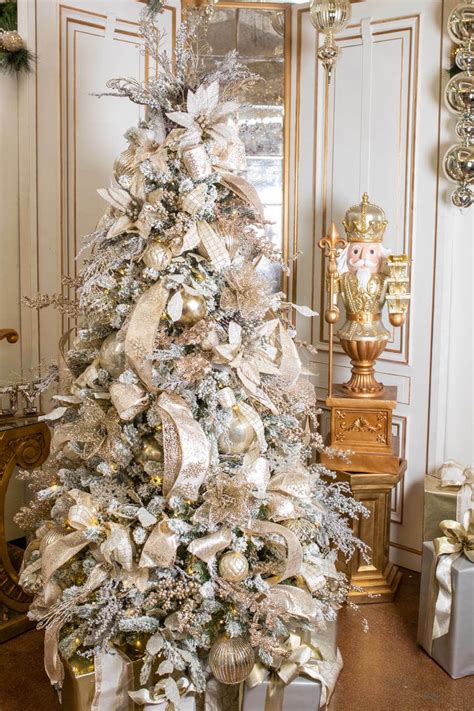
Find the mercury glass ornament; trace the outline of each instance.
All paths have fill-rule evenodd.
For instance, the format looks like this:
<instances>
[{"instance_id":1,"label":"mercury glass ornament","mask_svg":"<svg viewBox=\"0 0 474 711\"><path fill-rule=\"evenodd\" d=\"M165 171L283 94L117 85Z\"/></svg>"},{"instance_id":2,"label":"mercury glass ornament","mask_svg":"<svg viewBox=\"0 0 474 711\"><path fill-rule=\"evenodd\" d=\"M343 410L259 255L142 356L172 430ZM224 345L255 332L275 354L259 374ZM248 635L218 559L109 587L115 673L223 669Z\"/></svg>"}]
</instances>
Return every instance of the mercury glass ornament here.
<instances>
[{"instance_id":1,"label":"mercury glass ornament","mask_svg":"<svg viewBox=\"0 0 474 711\"><path fill-rule=\"evenodd\" d=\"M474 145L474 120L467 118L461 118L456 125L456 132L458 136L462 139L469 145Z\"/></svg>"},{"instance_id":2,"label":"mercury glass ornament","mask_svg":"<svg viewBox=\"0 0 474 711\"><path fill-rule=\"evenodd\" d=\"M205 298L198 294L191 294L183 290L180 291L183 301L183 308L181 317L178 319L177 323L183 325L192 325L205 318L207 311Z\"/></svg>"},{"instance_id":3,"label":"mercury glass ornament","mask_svg":"<svg viewBox=\"0 0 474 711\"><path fill-rule=\"evenodd\" d=\"M296 535L300 543L307 543L313 540L316 532L317 526L308 520L303 518L298 519L289 519L282 522L282 525Z\"/></svg>"},{"instance_id":4,"label":"mercury glass ornament","mask_svg":"<svg viewBox=\"0 0 474 711\"><path fill-rule=\"evenodd\" d=\"M23 49L25 45L23 40L19 33L14 30L9 31L4 31L0 36L0 45L5 51L14 53L19 51Z\"/></svg>"},{"instance_id":5,"label":"mercury glass ornament","mask_svg":"<svg viewBox=\"0 0 474 711\"><path fill-rule=\"evenodd\" d=\"M147 267L160 271L166 268L170 263L172 259L172 253L170 249L158 243L152 243L147 248L142 256L142 260Z\"/></svg>"},{"instance_id":6,"label":"mercury glass ornament","mask_svg":"<svg viewBox=\"0 0 474 711\"><path fill-rule=\"evenodd\" d=\"M247 577L249 570L249 565L247 560L244 555L236 551L229 551L222 556L219 561L219 575L227 581L237 583L242 581Z\"/></svg>"},{"instance_id":7,"label":"mercury glass ornament","mask_svg":"<svg viewBox=\"0 0 474 711\"><path fill-rule=\"evenodd\" d=\"M256 435L255 430L239 410L238 406L234 406L232 409L231 419L226 431L221 434L218 439L218 449L221 454L232 455L240 455L249 451L255 443Z\"/></svg>"},{"instance_id":8,"label":"mercury glass ornament","mask_svg":"<svg viewBox=\"0 0 474 711\"><path fill-rule=\"evenodd\" d=\"M474 76L466 72L461 72L450 79L446 86L445 93L445 98L447 106L452 112L459 114L466 112L474 111Z\"/></svg>"},{"instance_id":9,"label":"mercury glass ornament","mask_svg":"<svg viewBox=\"0 0 474 711\"><path fill-rule=\"evenodd\" d=\"M458 144L449 149L444 158L444 166L447 177L454 182L460 182L465 185L469 185L474 182L474 146L469 146Z\"/></svg>"},{"instance_id":10,"label":"mercury glass ornament","mask_svg":"<svg viewBox=\"0 0 474 711\"><path fill-rule=\"evenodd\" d=\"M310 18L313 25L317 31L325 34L325 40L323 45L318 51L318 56L327 71L328 81L330 81L333 67L336 60L339 54L339 49L335 43L334 39L334 35L344 29L347 25L351 18L351 5L349 0L312 0L310 8Z\"/></svg>"},{"instance_id":11,"label":"mercury glass ornament","mask_svg":"<svg viewBox=\"0 0 474 711\"><path fill-rule=\"evenodd\" d=\"M159 444L153 436L148 438L144 438L142 448L138 458L139 461L146 461L163 462L163 448Z\"/></svg>"},{"instance_id":12,"label":"mercury glass ornament","mask_svg":"<svg viewBox=\"0 0 474 711\"><path fill-rule=\"evenodd\" d=\"M474 2L471 0L470 1L456 6L452 11L448 19L448 34L453 41L459 44L469 42L470 40L474 40Z\"/></svg>"},{"instance_id":13,"label":"mercury glass ornament","mask_svg":"<svg viewBox=\"0 0 474 711\"><path fill-rule=\"evenodd\" d=\"M455 190L452 196L452 201L455 206L461 208L467 208L474 204L474 194L466 185L462 185Z\"/></svg>"},{"instance_id":14,"label":"mercury glass ornament","mask_svg":"<svg viewBox=\"0 0 474 711\"><path fill-rule=\"evenodd\" d=\"M460 46L457 50L455 56L455 62L459 69L463 71L474 71L474 45L470 48L467 44L466 46Z\"/></svg>"},{"instance_id":15,"label":"mercury glass ornament","mask_svg":"<svg viewBox=\"0 0 474 711\"><path fill-rule=\"evenodd\" d=\"M126 363L123 338L118 338L117 333L113 333L107 337L102 344L99 355L100 366L109 372L112 377L116 378L124 371Z\"/></svg>"},{"instance_id":16,"label":"mercury glass ornament","mask_svg":"<svg viewBox=\"0 0 474 711\"><path fill-rule=\"evenodd\" d=\"M243 681L249 676L254 664L254 653L253 649L249 643L240 637L227 638L223 637L215 642L211 648L209 655L209 663L213 676L220 682L224 684L237 684Z\"/></svg>"}]
</instances>

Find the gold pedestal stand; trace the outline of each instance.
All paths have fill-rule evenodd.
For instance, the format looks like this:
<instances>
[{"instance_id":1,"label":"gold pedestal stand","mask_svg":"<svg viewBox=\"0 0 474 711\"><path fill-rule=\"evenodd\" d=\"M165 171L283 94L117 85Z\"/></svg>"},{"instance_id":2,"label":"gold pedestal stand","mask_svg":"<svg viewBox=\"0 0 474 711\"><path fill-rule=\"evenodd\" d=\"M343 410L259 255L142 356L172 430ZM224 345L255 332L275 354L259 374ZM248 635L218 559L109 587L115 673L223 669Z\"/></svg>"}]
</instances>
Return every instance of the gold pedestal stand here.
<instances>
[{"instance_id":1,"label":"gold pedestal stand","mask_svg":"<svg viewBox=\"0 0 474 711\"><path fill-rule=\"evenodd\" d=\"M353 533L371 548L370 561L366 562L357 552L346 568L351 583L363 590L350 592L349 596L354 602L361 603L387 602L393 600L401 578L401 572L389 560L390 498L392 489L402 480L406 469L406 461L399 458L394 449L396 442L392 436L392 413L396 403L396 387L388 387L375 398L355 398L346 393L341 386L334 386L333 394L325 400L330 412L330 433L326 442L327 446L346 455L347 459L322 455L321 462L330 469L335 470L340 481L345 481L350 485L354 498L364 504L371 514L368 519L362 518L353 522Z\"/></svg>"},{"instance_id":2,"label":"gold pedestal stand","mask_svg":"<svg viewBox=\"0 0 474 711\"><path fill-rule=\"evenodd\" d=\"M4 642L34 626L28 619L26 615L31 599L18 584L19 572L24 550L6 542L4 510L8 486L16 466L26 469L32 469L41 465L46 459L49 453L50 435L47 425L41 422L34 422L9 420L0 423L0 616L0 642Z\"/></svg>"}]
</instances>

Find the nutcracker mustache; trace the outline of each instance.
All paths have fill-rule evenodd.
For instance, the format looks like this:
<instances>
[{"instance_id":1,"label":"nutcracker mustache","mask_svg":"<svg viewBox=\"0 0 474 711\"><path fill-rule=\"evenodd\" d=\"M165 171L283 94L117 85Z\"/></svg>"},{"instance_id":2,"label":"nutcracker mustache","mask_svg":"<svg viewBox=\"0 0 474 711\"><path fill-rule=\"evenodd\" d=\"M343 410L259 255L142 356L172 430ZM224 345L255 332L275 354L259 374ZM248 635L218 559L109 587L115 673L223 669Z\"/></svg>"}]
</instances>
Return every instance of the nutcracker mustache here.
<instances>
[{"instance_id":1,"label":"nutcracker mustache","mask_svg":"<svg viewBox=\"0 0 474 711\"><path fill-rule=\"evenodd\" d=\"M359 285L363 289L365 289L372 275L372 273L369 266L361 266L357 269L357 273L356 273ZM365 260L365 264L366 263L371 260ZM364 260L359 260L359 262L364 262Z\"/></svg>"}]
</instances>

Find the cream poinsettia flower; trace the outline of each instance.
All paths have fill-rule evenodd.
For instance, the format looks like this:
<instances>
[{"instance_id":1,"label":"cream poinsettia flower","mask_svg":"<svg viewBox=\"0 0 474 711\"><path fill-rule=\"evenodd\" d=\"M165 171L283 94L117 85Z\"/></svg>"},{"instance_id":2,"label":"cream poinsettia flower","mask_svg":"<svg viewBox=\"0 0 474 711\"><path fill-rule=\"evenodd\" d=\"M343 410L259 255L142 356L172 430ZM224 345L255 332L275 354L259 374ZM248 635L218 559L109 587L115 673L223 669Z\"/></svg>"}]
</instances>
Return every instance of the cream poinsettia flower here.
<instances>
[{"instance_id":1,"label":"cream poinsettia flower","mask_svg":"<svg viewBox=\"0 0 474 711\"><path fill-rule=\"evenodd\" d=\"M186 129L181 139L181 147L197 145L205 133L217 142L224 145L241 141L239 140L236 129L227 121L240 105L233 101L219 102L219 84L217 80L207 86L202 85L194 92L188 90L187 101L187 111L170 112L166 114L168 118Z\"/></svg>"},{"instance_id":2,"label":"cream poinsettia flower","mask_svg":"<svg viewBox=\"0 0 474 711\"><path fill-rule=\"evenodd\" d=\"M131 181L130 190L125 190L115 183L109 189L99 189L98 193L112 206L116 218L109 229L107 234L108 238L131 232L140 234L145 240L149 237L152 227L154 209L159 202L161 195L161 190L146 195L144 177L138 172Z\"/></svg>"}]
</instances>

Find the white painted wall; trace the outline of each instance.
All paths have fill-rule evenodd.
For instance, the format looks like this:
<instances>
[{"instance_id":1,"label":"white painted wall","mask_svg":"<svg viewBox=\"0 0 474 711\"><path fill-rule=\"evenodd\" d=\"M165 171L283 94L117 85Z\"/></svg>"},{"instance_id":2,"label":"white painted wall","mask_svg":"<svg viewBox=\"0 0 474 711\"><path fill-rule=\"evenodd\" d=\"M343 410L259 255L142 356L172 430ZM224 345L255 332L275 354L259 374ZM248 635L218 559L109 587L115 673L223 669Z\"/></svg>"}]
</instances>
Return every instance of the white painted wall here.
<instances>
[{"instance_id":1,"label":"white painted wall","mask_svg":"<svg viewBox=\"0 0 474 711\"><path fill-rule=\"evenodd\" d=\"M294 8L294 131L297 141L293 172L297 196L294 206L295 250L303 251L293 282L295 298L321 311L321 257L316 243L333 220L343 235L342 218L345 211L367 189L371 198L385 209L389 222L385 242L395 253L404 251L412 257L412 302L407 326L397 331L377 367L380 381L398 387L398 402L394 419L397 434L402 436L408 468L404 482L392 496L391 555L396 562L418 570L420 566L424 475L450 457L466 463L473 462L473 339L472 245L474 237L474 209L462 214L449 201L453 187L443 176L441 165L445 150L454 140L454 120L440 102L440 77L446 83L450 45L445 28L450 7L441 0L369 0L353 4L351 25L338 37L342 52L327 98L325 94L324 71L316 62L317 37L309 19L308 4ZM323 399L327 377L327 333L301 320L301 334L319 348L313 366L319 373L317 389ZM348 379L349 361L337 347L335 359L335 382Z\"/></svg>"}]
</instances>

